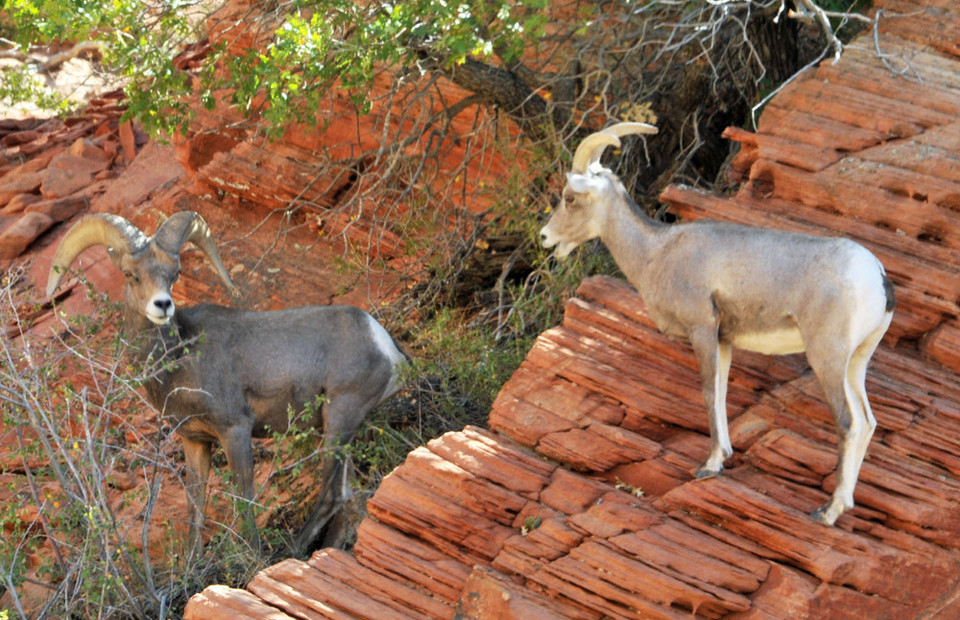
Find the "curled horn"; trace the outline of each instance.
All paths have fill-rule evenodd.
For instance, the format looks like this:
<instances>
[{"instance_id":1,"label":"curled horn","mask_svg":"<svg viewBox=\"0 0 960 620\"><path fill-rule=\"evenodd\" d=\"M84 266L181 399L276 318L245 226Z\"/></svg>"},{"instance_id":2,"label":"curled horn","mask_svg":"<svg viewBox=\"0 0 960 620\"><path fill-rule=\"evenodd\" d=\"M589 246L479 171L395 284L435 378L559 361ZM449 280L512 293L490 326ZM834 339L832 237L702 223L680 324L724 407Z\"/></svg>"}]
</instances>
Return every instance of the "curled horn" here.
<instances>
[{"instance_id":1,"label":"curled horn","mask_svg":"<svg viewBox=\"0 0 960 620\"><path fill-rule=\"evenodd\" d=\"M656 127L645 123L633 122L623 122L604 129L588 136L581 142L574 154L572 165L572 172L579 174L586 174L592 166L598 162L605 148L612 146L616 147L620 146L620 137L633 134L654 134L658 131Z\"/></svg>"},{"instance_id":2,"label":"curled horn","mask_svg":"<svg viewBox=\"0 0 960 620\"><path fill-rule=\"evenodd\" d=\"M219 276L233 295L238 294L238 290L232 282L220 256L211 232L207 224L199 214L191 211L182 211L174 214L163 223L151 240L161 249L172 254L179 254L182 247L186 242L191 242L199 247L214 266Z\"/></svg>"},{"instance_id":3,"label":"curled horn","mask_svg":"<svg viewBox=\"0 0 960 620\"><path fill-rule=\"evenodd\" d=\"M47 296L52 297L65 271L84 250L95 245L105 245L113 251L123 253L136 253L142 251L150 241L138 228L122 217L110 214L95 214L84 217L65 236L57 250L52 263L47 286Z\"/></svg>"},{"instance_id":4,"label":"curled horn","mask_svg":"<svg viewBox=\"0 0 960 620\"><path fill-rule=\"evenodd\" d=\"M659 129L655 126L638 122L622 122L600 130L601 133L610 134L619 137L636 134L657 134Z\"/></svg>"}]
</instances>

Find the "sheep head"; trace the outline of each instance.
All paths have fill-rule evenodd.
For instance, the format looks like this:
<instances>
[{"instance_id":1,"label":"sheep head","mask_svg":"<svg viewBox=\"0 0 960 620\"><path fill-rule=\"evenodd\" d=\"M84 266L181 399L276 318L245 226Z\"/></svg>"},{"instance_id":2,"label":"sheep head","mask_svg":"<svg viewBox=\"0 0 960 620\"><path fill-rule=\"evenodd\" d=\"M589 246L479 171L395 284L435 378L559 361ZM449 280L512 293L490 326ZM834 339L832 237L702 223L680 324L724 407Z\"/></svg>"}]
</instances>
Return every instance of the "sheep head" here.
<instances>
[{"instance_id":1,"label":"sheep head","mask_svg":"<svg viewBox=\"0 0 960 620\"><path fill-rule=\"evenodd\" d=\"M47 285L47 295L52 297L64 272L85 249L97 245L105 245L113 262L124 275L126 287L126 305L144 316L152 323L162 325L168 323L175 313L171 290L180 272L179 252L188 240L198 246L212 263L225 285L235 294L236 290L222 262L208 226L197 213L184 211L174 214L160 228L153 237L149 237L124 218L109 214L90 215L79 221L64 237L54 257Z\"/></svg>"},{"instance_id":2,"label":"sheep head","mask_svg":"<svg viewBox=\"0 0 960 620\"><path fill-rule=\"evenodd\" d=\"M574 154L571 171L567 173L567 182L562 194L561 201L548 222L541 230L542 243L545 248L556 247L556 255L561 259L581 244L599 236L604 219L605 205L614 197L609 194L623 191L622 186L611 171L601 166L599 161L605 149L611 146L620 147L620 136L635 134L657 134L657 127L643 123L630 122L617 124L590 135L581 142Z\"/></svg>"}]
</instances>

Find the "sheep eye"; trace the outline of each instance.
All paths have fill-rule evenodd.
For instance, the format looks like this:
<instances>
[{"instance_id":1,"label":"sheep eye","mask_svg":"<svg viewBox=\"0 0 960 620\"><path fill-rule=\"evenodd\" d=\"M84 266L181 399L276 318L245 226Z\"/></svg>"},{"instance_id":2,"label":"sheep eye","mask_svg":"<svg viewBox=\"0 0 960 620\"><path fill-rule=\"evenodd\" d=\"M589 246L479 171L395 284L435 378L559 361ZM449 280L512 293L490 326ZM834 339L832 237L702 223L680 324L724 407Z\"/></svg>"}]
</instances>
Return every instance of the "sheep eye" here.
<instances>
[{"instance_id":1,"label":"sheep eye","mask_svg":"<svg viewBox=\"0 0 960 620\"><path fill-rule=\"evenodd\" d=\"M124 274L125 276L131 283L136 285L140 283L140 279L139 276L131 272L129 272Z\"/></svg>"},{"instance_id":2,"label":"sheep eye","mask_svg":"<svg viewBox=\"0 0 960 620\"><path fill-rule=\"evenodd\" d=\"M180 272L181 273L178 269L178 271L174 273L171 282L173 283L177 282L180 276Z\"/></svg>"}]
</instances>

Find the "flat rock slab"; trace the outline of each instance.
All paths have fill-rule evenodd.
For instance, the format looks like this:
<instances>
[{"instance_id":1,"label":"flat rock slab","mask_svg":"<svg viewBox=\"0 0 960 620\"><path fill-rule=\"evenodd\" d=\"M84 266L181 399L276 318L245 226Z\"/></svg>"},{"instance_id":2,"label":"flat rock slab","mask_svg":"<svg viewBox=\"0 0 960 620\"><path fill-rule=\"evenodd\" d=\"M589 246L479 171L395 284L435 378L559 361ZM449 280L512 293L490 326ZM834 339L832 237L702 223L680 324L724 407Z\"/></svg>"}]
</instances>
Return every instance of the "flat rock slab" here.
<instances>
[{"instance_id":1,"label":"flat rock slab","mask_svg":"<svg viewBox=\"0 0 960 620\"><path fill-rule=\"evenodd\" d=\"M6 260L18 257L35 240L55 223L54 219L43 213L37 212L30 212L17 217L14 223L4 228L0 235L0 260Z\"/></svg>"}]
</instances>

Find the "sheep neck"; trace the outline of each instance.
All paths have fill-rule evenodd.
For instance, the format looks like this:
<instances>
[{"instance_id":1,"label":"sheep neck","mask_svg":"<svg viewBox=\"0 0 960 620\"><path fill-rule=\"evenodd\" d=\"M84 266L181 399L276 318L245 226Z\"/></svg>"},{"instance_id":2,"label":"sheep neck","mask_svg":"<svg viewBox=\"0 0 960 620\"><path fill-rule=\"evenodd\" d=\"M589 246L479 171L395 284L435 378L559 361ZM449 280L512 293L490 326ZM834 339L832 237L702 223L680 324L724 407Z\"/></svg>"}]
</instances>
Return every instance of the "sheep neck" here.
<instances>
[{"instance_id":1,"label":"sheep neck","mask_svg":"<svg viewBox=\"0 0 960 620\"><path fill-rule=\"evenodd\" d=\"M127 308L124 319L123 328L125 335L135 345L137 361L144 363L149 361L151 365L160 364L165 367L171 362L175 362L184 356L185 352L184 340L182 336L182 328L176 316L166 325L159 326L154 324L141 313ZM166 374L170 370L163 370L160 374ZM158 369L149 368L151 372Z\"/></svg>"},{"instance_id":2,"label":"sheep neck","mask_svg":"<svg viewBox=\"0 0 960 620\"><path fill-rule=\"evenodd\" d=\"M630 283L634 285L642 295L646 269L663 244L665 233L669 227L648 217L624 191L616 201L612 201L601 234L601 239L607 247L615 261Z\"/></svg>"}]
</instances>

